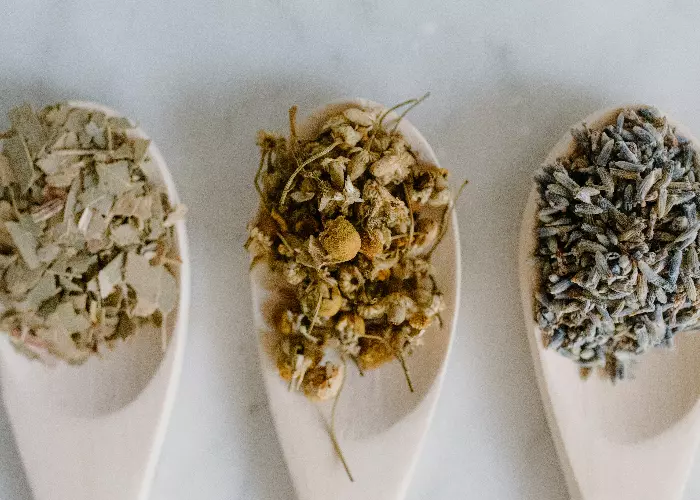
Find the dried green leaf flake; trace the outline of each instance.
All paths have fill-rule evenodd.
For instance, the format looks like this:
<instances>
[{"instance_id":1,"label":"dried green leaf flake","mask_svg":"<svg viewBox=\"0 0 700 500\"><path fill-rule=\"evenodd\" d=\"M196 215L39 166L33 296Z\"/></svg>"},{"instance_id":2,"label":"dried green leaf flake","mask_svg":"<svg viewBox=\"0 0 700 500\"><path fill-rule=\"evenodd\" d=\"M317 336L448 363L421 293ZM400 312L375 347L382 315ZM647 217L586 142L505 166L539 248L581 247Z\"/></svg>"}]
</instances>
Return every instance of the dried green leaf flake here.
<instances>
[{"instance_id":1,"label":"dried green leaf flake","mask_svg":"<svg viewBox=\"0 0 700 500\"><path fill-rule=\"evenodd\" d=\"M47 319L47 324L52 327L58 327L63 329L69 333L80 333L87 329L90 325L90 323L86 316L77 314L72 303L68 301L60 304L52 314Z\"/></svg>"},{"instance_id":2,"label":"dried green leaf flake","mask_svg":"<svg viewBox=\"0 0 700 500\"><path fill-rule=\"evenodd\" d=\"M7 187L11 185L15 180L14 172L13 171L8 158L5 154L0 154L0 187Z\"/></svg>"},{"instance_id":3,"label":"dried green leaf flake","mask_svg":"<svg viewBox=\"0 0 700 500\"><path fill-rule=\"evenodd\" d=\"M128 166L128 162L123 160L111 164L99 163L96 166L99 179L99 190L104 193L108 193L115 196L119 196L132 188Z\"/></svg>"},{"instance_id":4,"label":"dried green leaf flake","mask_svg":"<svg viewBox=\"0 0 700 500\"><path fill-rule=\"evenodd\" d=\"M85 164L81 161L65 162L65 161L61 164L61 168L54 173L46 176L46 183L54 187L63 188L70 187L74 180L76 180Z\"/></svg>"},{"instance_id":5,"label":"dried green leaf flake","mask_svg":"<svg viewBox=\"0 0 700 500\"><path fill-rule=\"evenodd\" d=\"M140 242L140 231L130 224L123 224L111 230L110 235L111 240L119 247L124 247L137 244Z\"/></svg>"},{"instance_id":6,"label":"dried green leaf flake","mask_svg":"<svg viewBox=\"0 0 700 500\"><path fill-rule=\"evenodd\" d=\"M46 143L48 139L46 131L39 119L32 109L30 105L26 103L9 111L9 117L14 131L22 137L31 156L36 156Z\"/></svg>"},{"instance_id":7,"label":"dried green leaf flake","mask_svg":"<svg viewBox=\"0 0 700 500\"><path fill-rule=\"evenodd\" d=\"M98 275L98 281L101 297L104 298L108 297L112 292L116 285L120 284L123 280L123 265L124 255L120 253L104 267L100 271Z\"/></svg>"},{"instance_id":8,"label":"dried green leaf flake","mask_svg":"<svg viewBox=\"0 0 700 500\"><path fill-rule=\"evenodd\" d=\"M135 138L132 142L133 159L134 163L139 164L145 160L148 149L151 141L147 139L139 138ZM154 171L156 177L160 177L158 172ZM142 169L144 167L141 165Z\"/></svg>"},{"instance_id":9,"label":"dried green leaf flake","mask_svg":"<svg viewBox=\"0 0 700 500\"><path fill-rule=\"evenodd\" d=\"M47 157L37 160L36 164L41 170L44 174L49 175L55 174L59 171L62 164L65 160L65 157L57 155L48 155Z\"/></svg>"},{"instance_id":10,"label":"dried green leaf flake","mask_svg":"<svg viewBox=\"0 0 700 500\"><path fill-rule=\"evenodd\" d=\"M5 289L14 297L20 298L36 285L43 275L44 269L40 268L31 269L25 264L23 260L19 259L10 265L7 269L4 276Z\"/></svg>"},{"instance_id":11,"label":"dried green leaf flake","mask_svg":"<svg viewBox=\"0 0 700 500\"><path fill-rule=\"evenodd\" d=\"M5 140L3 150L4 156L7 157L12 173L12 177L17 183L22 193L24 193L30 188L34 178L34 169L32 157L23 138L19 135L15 135Z\"/></svg>"},{"instance_id":12,"label":"dried green leaf flake","mask_svg":"<svg viewBox=\"0 0 700 500\"><path fill-rule=\"evenodd\" d=\"M108 125L115 131L120 130L124 130L133 128L134 126L131 121L127 118L123 117L108 117L107 120Z\"/></svg>"},{"instance_id":13,"label":"dried green leaf flake","mask_svg":"<svg viewBox=\"0 0 700 500\"><path fill-rule=\"evenodd\" d=\"M6 221L5 225L13 240L14 244L23 260L30 269L37 269L40 265L40 261L36 251L37 247L37 242L34 234L19 223L12 221Z\"/></svg>"},{"instance_id":14,"label":"dried green leaf flake","mask_svg":"<svg viewBox=\"0 0 700 500\"><path fill-rule=\"evenodd\" d=\"M184 216L184 207L173 210L163 190L160 173L148 156L149 140L138 136L128 118L108 117L100 111L57 104L35 114L27 104L11 111L12 131L4 138L0 163L0 252L0 268L3 288L0 292L0 311L12 311L0 320L20 352L44 360L53 355L72 363L78 363L113 346L116 339L124 339L136 333L139 325L151 323L161 328L164 316L173 311L177 303L178 281L166 266L177 265L177 246L169 227Z\"/></svg>"},{"instance_id":15,"label":"dried green leaf flake","mask_svg":"<svg viewBox=\"0 0 700 500\"><path fill-rule=\"evenodd\" d=\"M37 311L43 303L58 294L61 290L56 285L56 280L55 276L47 272L32 289L27 294L23 301L18 304L18 309L22 311Z\"/></svg>"}]
</instances>

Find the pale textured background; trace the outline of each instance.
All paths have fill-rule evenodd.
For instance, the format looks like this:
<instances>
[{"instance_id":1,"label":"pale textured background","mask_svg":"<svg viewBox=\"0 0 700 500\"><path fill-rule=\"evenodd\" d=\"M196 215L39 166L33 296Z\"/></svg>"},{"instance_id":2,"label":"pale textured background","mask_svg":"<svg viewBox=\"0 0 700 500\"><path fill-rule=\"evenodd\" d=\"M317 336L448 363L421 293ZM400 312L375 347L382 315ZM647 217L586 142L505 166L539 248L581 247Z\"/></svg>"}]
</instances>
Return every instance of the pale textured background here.
<instances>
[{"instance_id":1,"label":"pale textured background","mask_svg":"<svg viewBox=\"0 0 700 500\"><path fill-rule=\"evenodd\" d=\"M302 112L334 98L360 96L390 104L431 91L433 96L410 116L457 180L467 176L471 182L459 207L464 273L459 327L442 397L409 495L409 499L562 500L568 499L535 384L518 297L515 257L518 225L532 171L568 125L601 106L637 101L654 102L696 131L700 130L700 5L693 1L481 1L401 2L388 0L338 1L196 1L4 0L0 6L0 111L27 99L38 105L69 98L100 101L138 119L162 148L184 199L191 207L189 222L194 272L193 309L182 383L157 474L153 500L292 500L294 496L273 430L258 369L247 285L247 257L242 250L246 221L256 202L251 180L257 160L254 132L263 127L284 131L288 106L299 103ZM0 499L25 500L30 498L8 425L0 412ZM700 467L696 466L686 499L700 498Z\"/></svg>"}]
</instances>

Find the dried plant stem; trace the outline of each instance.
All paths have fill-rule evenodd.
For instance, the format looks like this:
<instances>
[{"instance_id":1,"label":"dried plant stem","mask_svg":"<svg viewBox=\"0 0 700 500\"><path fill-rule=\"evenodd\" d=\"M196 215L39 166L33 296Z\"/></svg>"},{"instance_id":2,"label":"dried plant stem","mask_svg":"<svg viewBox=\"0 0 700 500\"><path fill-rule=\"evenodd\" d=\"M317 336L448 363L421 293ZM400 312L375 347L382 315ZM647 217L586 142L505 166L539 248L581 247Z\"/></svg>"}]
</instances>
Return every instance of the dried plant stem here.
<instances>
[{"instance_id":1,"label":"dried plant stem","mask_svg":"<svg viewBox=\"0 0 700 500\"><path fill-rule=\"evenodd\" d=\"M111 153L114 149L113 138L112 127L109 125L107 125L106 129L108 149Z\"/></svg>"},{"instance_id":2,"label":"dried plant stem","mask_svg":"<svg viewBox=\"0 0 700 500\"><path fill-rule=\"evenodd\" d=\"M404 254L407 255L410 250L413 241L415 224L414 215L411 200L411 194L412 188L409 183L405 182L404 181L403 186L405 196L406 206L408 207L410 218L410 222L408 240Z\"/></svg>"},{"instance_id":3,"label":"dried plant stem","mask_svg":"<svg viewBox=\"0 0 700 500\"><path fill-rule=\"evenodd\" d=\"M404 358L401 352L397 350L396 352L396 356L400 362L410 391L412 394L414 391L414 389L408 368Z\"/></svg>"},{"instance_id":4,"label":"dried plant stem","mask_svg":"<svg viewBox=\"0 0 700 500\"><path fill-rule=\"evenodd\" d=\"M270 151L266 149L262 149L261 156L258 168L256 174L254 178L254 185L259 195L261 202L264 203L265 201L265 196L260 187L259 182L260 177L262 174L266 157Z\"/></svg>"},{"instance_id":5,"label":"dried plant stem","mask_svg":"<svg viewBox=\"0 0 700 500\"><path fill-rule=\"evenodd\" d=\"M319 339L311 335L313 331L323 299L323 296L319 288L319 297L315 309L313 318L312 318L308 333L302 332L303 336L309 340L318 343Z\"/></svg>"},{"instance_id":6,"label":"dried plant stem","mask_svg":"<svg viewBox=\"0 0 700 500\"><path fill-rule=\"evenodd\" d=\"M453 211L457 201L460 197L464 189L468 183L466 179L462 184L458 190L457 196L454 198L446 208L441 219L440 231L433 246L430 250L426 255L427 258L430 258L435 249L439 246L447 231L448 223L447 219L449 215Z\"/></svg>"},{"instance_id":7,"label":"dried plant stem","mask_svg":"<svg viewBox=\"0 0 700 500\"><path fill-rule=\"evenodd\" d=\"M428 92L414 102L407 108L401 113L397 119L394 126L391 131L391 134L395 133L400 123L405 116L409 112L418 105L430 96L430 92Z\"/></svg>"},{"instance_id":8,"label":"dried plant stem","mask_svg":"<svg viewBox=\"0 0 700 500\"><path fill-rule=\"evenodd\" d=\"M414 98L400 103L392 107L385 110L378 118L377 122L374 126L374 129L372 135L369 140L365 149L367 152L371 151L371 147L372 147L378 131L382 129L384 119L392 112L404 106L415 103L418 100Z\"/></svg>"},{"instance_id":9,"label":"dried plant stem","mask_svg":"<svg viewBox=\"0 0 700 500\"><path fill-rule=\"evenodd\" d=\"M343 454L337 438L335 427L336 419L336 411L340 396L344 387L347 374L347 365L344 357L342 358L343 366L343 378L337 394L332 405L330 427L330 432L329 432L334 448L340 459L344 467L350 481L355 482L348 464Z\"/></svg>"},{"instance_id":10,"label":"dried plant stem","mask_svg":"<svg viewBox=\"0 0 700 500\"><path fill-rule=\"evenodd\" d=\"M438 318L438 323L441 329L444 325L444 322L440 313L438 313L437 315L436 313L437 320Z\"/></svg>"},{"instance_id":11,"label":"dried plant stem","mask_svg":"<svg viewBox=\"0 0 700 500\"><path fill-rule=\"evenodd\" d=\"M20 217L20 212L17 206L16 194L15 193L14 186L10 185L8 190L13 211L17 219L21 218Z\"/></svg>"},{"instance_id":12,"label":"dried plant stem","mask_svg":"<svg viewBox=\"0 0 700 500\"><path fill-rule=\"evenodd\" d=\"M378 125L380 128L383 126L383 122L389 114L405 106L410 105L415 103L419 99L413 98L402 102L385 110L379 118Z\"/></svg>"},{"instance_id":13,"label":"dried plant stem","mask_svg":"<svg viewBox=\"0 0 700 500\"><path fill-rule=\"evenodd\" d=\"M364 377L364 372L358 361L357 357L355 356L350 356L353 361L358 369L358 371L361 377Z\"/></svg>"},{"instance_id":14,"label":"dried plant stem","mask_svg":"<svg viewBox=\"0 0 700 500\"><path fill-rule=\"evenodd\" d=\"M320 152L312 156L299 165L295 171L292 174L285 185L284 189L281 195L279 204L280 208L284 206L284 203L289 192L293 186L296 176L309 164L321 158L331 152L334 148L340 144L340 141L336 141Z\"/></svg>"},{"instance_id":15,"label":"dried plant stem","mask_svg":"<svg viewBox=\"0 0 700 500\"><path fill-rule=\"evenodd\" d=\"M297 140L296 125L296 118L298 107L295 105L290 108L289 111L290 138L290 146L292 153L293 157L297 158L296 157Z\"/></svg>"},{"instance_id":16,"label":"dried plant stem","mask_svg":"<svg viewBox=\"0 0 700 500\"><path fill-rule=\"evenodd\" d=\"M295 253L295 251L294 249L288 242L280 232L276 232L277 236L279 237L282 242L282 243L290 252Z\"/></svg>"},{"instance_id":17,"label":"dried plant stem","mask_svg":"<svg viewBox=\"0 0 700 500\"><path fill-rule=\"evenodd\" d=\"M365 334L361 334L363 335L358 335L358 338L366 338L376 340L383 342L388 345L389 344L387 340L387 339L377 335Z\"/></svg>"}]
</instances>

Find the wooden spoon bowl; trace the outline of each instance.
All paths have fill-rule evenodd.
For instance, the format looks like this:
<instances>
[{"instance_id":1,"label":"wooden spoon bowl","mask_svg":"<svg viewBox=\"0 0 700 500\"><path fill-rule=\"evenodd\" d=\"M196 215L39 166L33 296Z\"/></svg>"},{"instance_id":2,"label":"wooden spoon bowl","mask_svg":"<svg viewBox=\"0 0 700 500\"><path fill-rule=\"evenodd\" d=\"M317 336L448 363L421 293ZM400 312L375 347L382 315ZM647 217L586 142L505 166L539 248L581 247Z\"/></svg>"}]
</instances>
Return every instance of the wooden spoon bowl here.
<instances>
[{"instance_id":1,"label":"wooden spoon bowl","mask_svg":"<svg viewBox=\"0 0 700 500\"><path fill-rule=\"evenodd\" d=\"M447 234L433 256L436 282L444 294L446 308L443 314L444 323L441 328L433 327L425 334L425 343L407 360L416 392L409 392L404 375L398 362L385 365L360 377L351 366L337 409L336 432L355 479L350 482L332 445L329 435L330 409L332 402L312 403L301 394L288 391L288 384L281 380L271 352L269 310L286 299L282 289L264 264L258 265L251 274L253 302L256 325L261 333L260 358L271 410L281 445L298 495L301 500L352 500L398 500L404 497L439 395L459 310L460 258L456 218L453 213ZM315 112L297 128L301 138L313 137L327 118L349 107L382 107L368 100L357 99L331 104ZM437 164L437 160L427 141L405 118L397 128L422 160ZM388 121L397 116L389 114Z\"/></svg>"},{"instance_id":2,"label":"wooden spoon bowl","mask_svg":"<svg viewBox=\"0 0 700 500\"><path fill-rule=\"evenodd\" d=\"M540 331L534 320L534 298L537 276L537 270L532 258L537 244L536 231L536 215L539 195L533 187L524 213L520 241L520 277L522 301L537 378L548 421L573 500L680 500L700 439L700 337L686 331L677 337L677 347L672 351L657 349L644 355L633 368L634 380L626 380L615 384L594 374L587 380L581 380L577 365L555 352L544 348ZM567 132L546 157L545 165L570 154L573 146L573 137ZM600 110L582 121L594 128L613 123L621 108ZM700 144L685 127L669 118L669 122L700 151Z\"/></svg>"},{"instance_id":3,"label":"wooden spoon bowl","mask_svg":"<svg viewBox=\"0 0 700 500\"><path fill-rule=\"evenodd\" d=\"M167 326L171 341L166 352L162 351L160 330L152 327L143 328L102 358L92 357L82 365L74 366L59 361L53 367L17 354L6 337L0 338L0 390L35 500L145 500L148 496L181 372L189 308L190 268L185 225L179 221L175 227L179 256L182 261L177 278L179 283L179 303ZM155 145L151 143L148 152L171 201L177 203L179 198L165 161ZM72 101L69 105L99 110L110 116L118 115L115 111L95 103ZM132 132L141 137L147 137L138 127Z\"/></svg>"}]
</instances>

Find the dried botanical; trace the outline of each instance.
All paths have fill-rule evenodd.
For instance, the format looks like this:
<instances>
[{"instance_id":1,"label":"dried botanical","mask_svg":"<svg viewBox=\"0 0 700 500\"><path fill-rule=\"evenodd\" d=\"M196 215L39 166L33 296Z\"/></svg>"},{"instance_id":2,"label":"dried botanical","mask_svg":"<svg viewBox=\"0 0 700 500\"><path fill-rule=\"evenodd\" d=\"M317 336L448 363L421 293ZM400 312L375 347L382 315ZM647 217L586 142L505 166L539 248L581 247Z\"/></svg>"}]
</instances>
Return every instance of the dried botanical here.
<instances>
[{"instance_id":1,"label":"dried botanical","mask_svg":"<svg viewBox=\"0 0 700 500\"><path fill-rule=\"evenodd\" d=\"M395 120L391 129L385 125L391 109L352 107L327 119L314 139L299 140L295 125L296 107L290 110L290 135L289 139L261 131L258 136L261 158L255 182L261 201L259 216L250 224L247 246L255 264L263 260L296 291L296 306L283 312L277 328L279 334L278 365L281 376L289 381L290 389L301 389L314 400L337 397L345 375L345 359L353 359L362 372L396 358L405 367L405 361L444 308L442 295L433 278L429 257L445 230L452 199L447 182L447 171L418 159L396 126L401 117ZM407 368L408 387L413 390ZM418 99L400 105L417 104Z\"/></svg>"},{"instance_id":2,"label":"dried botanical","mask_svg":"<svg viewBox=\"0 0 700 500\"><path fill-rule=\"evenodd\" d=\"M0 295L0 328L8 333L14 345L27 355L49 361L52 355L72 363L79 363L133 334L139 325L149 322L162 327L164 348L167 341L165 330L165 318L176 306L178 292L173 267L179 265L172 225L185 214L183 208L171 206L166 193L153 178L154 174L147 152L149 141L130 133L133 126L127 119L108 116L100 111L62 104L47 107L37 114L26 104L10 111L11 130L5 134L0 166L0 270L2 276Z\"/></svg>"},{"instance_id":3,"label":"dried botanical","mask_svg":"<svg viewBox=\"0 0 700 500\"><path fill-rule=\"evenodd\" d=\"M539 287L535 315L546 345L578 363L586 376L594 367L601 367L614 381L625 378L630 363L654 346L672 346L675 333L697 326L700 319L697 288L700 269L698 250L700 223L697 218L700 167L695 146L686 138L680 135L654 107L622 108L613 122L593 128L587 126L571 131L576 143L572 153L539 170L536 176L539 191L538 234Z\"/></svg>"}]
</instances>

